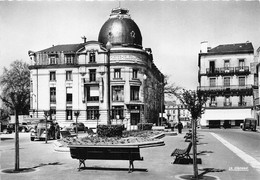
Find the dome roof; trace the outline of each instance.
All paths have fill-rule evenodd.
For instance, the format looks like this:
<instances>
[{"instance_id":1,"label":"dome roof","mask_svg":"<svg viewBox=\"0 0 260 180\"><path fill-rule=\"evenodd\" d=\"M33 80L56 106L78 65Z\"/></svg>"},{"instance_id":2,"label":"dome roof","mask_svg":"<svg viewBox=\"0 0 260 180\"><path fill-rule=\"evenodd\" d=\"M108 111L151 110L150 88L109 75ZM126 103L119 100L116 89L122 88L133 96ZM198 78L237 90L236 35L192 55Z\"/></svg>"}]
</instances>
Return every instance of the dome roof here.
<instances>
[{"instance_id":1,"label":"dome roof","mask_svg":"<svg viewBox=\"0 0 260 180\"><path fill-rule=\"evenodd\" d=\"M108 41L109 40L112 45L115 46L129 46L133 47L142 48L142 36L139 28L135 22L133 21L128 13L129 12L127 9L117 8L113 9L110 15L110 17L104 24L101 29L99 33L98 41L104 45L105 46Z\"/></svg>"}]
</instances>

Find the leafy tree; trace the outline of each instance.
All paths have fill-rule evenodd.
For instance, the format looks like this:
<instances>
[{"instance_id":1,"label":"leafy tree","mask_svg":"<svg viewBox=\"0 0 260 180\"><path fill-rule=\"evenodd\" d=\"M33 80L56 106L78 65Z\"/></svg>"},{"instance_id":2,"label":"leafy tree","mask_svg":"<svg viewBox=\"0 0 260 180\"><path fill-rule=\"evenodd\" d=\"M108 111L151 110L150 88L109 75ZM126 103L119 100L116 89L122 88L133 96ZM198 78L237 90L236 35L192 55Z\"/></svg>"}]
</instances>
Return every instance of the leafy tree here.
<instances>
[{"instance_id":1,"label":"leafy tree","mask_svg":"<svg viewBox=\"0 0 260 180\"><path fill-rule=\"evenodd\" d=\"M10 65L10 69L4 68L3 73L0 77L0 82L2 93L0 97L6 107L8 107L14 112L16 120L15 133L15 170L19 171L19 141L18 124L19 126L18 115L21 114L28 114L30 103L30 76L29 65L19 60L15 61Z\"/></svg>"},{"instance_id":2,"label":"leafy tree","mask_svg":"<svg viewBox=\"0 0 260 180\"><path fill-rule=\"evenodd\" d=\"M207 99L207 98L203 93L202 95L199 91L183 90L182 94L180 95L180 99L183 104L187 107L191 114L192 118L192 135L193 153L193 162L194 176L197 180L199 178L198 176L197 157L197 153L196 134L197 122L198 118L200 118L204 111L204 104L206 103Z\"/></svg>"},{"instance_id":3,"label":"leafy tree","mask_svg":"<svg viewBox=\"0 0 260 180\"><path fill-rule=\"evenodd\" d=\"M2 93L0 97L3 102L5 106L10 108L12 112L10 113L13 114L15 110L17 114L28 114L30 106L30 72L28 66L30 66L26 63L17 60L13 62L10 66L12 68L8 69L4 67L3 73L0 77L0 82Z\"/></svg>"}]
</instances>

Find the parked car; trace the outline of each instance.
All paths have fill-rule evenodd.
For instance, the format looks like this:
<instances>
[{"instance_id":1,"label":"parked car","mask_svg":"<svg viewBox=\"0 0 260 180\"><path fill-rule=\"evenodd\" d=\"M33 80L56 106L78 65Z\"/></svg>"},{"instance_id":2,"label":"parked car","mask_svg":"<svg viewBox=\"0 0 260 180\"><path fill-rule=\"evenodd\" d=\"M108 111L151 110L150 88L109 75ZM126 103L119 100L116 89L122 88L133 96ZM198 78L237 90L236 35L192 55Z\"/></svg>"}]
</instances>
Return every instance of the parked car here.
<instances>
[{"instance_id":1,"label":"parked car","mask_svg":"<svg viewBox=\"0 0 260 180\"><path fill-rule=\"evenodd\" d=\"M35 126L37 127L32 130L31 131L30 137L31 141L34 141L36 139L40 140L44 140L46 137L46 132L47 134L48 132L47 137L48 141L50 139L54 139L58 138L59 140L60 134L56 135L55 124L51 121L47 121L47 132L46 131L46 120L40 120L38 124Z\"/></svg>"},{"instance_id":2,"label":"parked car","mask_svg":"<svg viewBox=\"0 0 260 180\"><path fill-rule=\"evenodd\" d=\"M256 131L256 128L257 120L253 118L245 118L245 119L241 126L242 130L244 130L244 131L248 129L253 130L251 131Z\"/></svg>"},{"instance_id":3,"label":"parked car","mask_svg":"<svg viewBox=\"0 0 260 180\"><path fill-rule=\"evenodd\" d=\"M11 133L15 132L15 123L9 123L4 131L4 133ZM29 127L28 129L27 125L23 124L19 124L18 130L20 131L18 132L29 132Z\"/></svg>"},{"instance_id":4,"label":"parked car","mask_svg":"<svg viewBox=\"0 0 260 180\"><path fill-rule=\"evenodd\" d=\"M68 126L65 126L62 130L72 131L76 132L76 123L72 123ZM78 124L77 122L77 127L78 131L84 131L84 134L88 129L89 128L85 126L84 123L79 122Z\"/></svg>"}]
</instances>

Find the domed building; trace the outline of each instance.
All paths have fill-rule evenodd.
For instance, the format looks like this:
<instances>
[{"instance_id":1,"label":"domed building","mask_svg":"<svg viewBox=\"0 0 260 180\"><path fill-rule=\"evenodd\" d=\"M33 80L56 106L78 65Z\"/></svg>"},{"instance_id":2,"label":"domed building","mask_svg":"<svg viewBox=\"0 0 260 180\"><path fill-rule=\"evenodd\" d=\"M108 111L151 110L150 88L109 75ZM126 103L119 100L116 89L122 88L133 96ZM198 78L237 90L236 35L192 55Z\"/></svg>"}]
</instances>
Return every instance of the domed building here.
<instances>
[{"instance_id":1,"label":"domed building","mask_svg":"<svg viewBox=\"0 0 260 180\"><path fill-rule=\"evenodd\" d=\"M30 68L31 74L31 117L39 118L44 116L44 111L48 110L50 114L49 118L58 122L63 126L67 126L71 123L76 121L84 123L88 128L95 128L99 124L124 124L127 129L135 129L138 123L148 122L158 124L159 115L163 104L164 76L157 68L153 61L152 50L148 48L143 49L141 32L137 24L132 20L128 10L121 8L112 9L109 19L104 23L99 32L98 41L87 41L84 36L84 43L58 45L36 52L30 51L28 52L31 59L31 64Z\"/></svg>"}]
</instances>

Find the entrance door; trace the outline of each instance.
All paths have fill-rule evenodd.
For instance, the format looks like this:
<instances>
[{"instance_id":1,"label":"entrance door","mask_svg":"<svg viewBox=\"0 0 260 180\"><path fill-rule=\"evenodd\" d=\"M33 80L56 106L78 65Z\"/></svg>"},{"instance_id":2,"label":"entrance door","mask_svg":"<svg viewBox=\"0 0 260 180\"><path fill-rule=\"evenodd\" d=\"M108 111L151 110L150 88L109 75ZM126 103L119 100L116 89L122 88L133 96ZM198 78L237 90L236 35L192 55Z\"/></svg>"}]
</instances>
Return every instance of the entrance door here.
<instances>
[{"instance_id":1,"label":"entrance door","mask_svg":"<svg viewBox=\"0 0 260 180\"><path fill-rule=\"evenodd\" d=\"M137 125L140 121L140 113L131 113L130 115L130 119L131 125Z\"/></svg>"}]
</instances>

